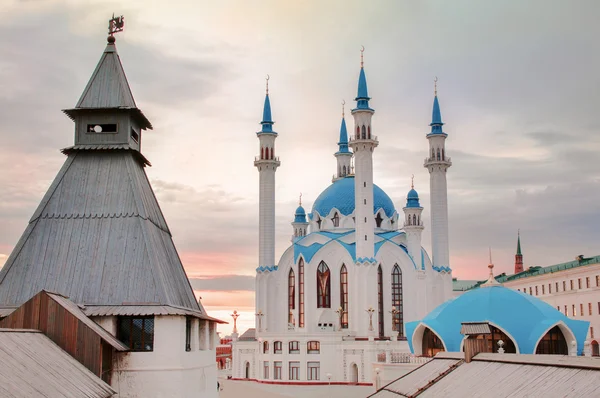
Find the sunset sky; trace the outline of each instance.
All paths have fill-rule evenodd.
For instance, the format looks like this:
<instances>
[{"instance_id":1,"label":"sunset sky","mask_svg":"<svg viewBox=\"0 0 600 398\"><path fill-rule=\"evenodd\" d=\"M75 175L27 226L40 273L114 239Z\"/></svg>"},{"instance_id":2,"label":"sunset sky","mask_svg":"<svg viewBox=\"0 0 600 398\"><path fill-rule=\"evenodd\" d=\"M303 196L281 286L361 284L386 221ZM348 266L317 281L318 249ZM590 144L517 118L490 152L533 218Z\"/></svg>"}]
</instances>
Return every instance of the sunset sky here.
<instances>
[{"instance_id":1,"label":"sunset sky","mask_svg":"<svg viewBox=\"0 0 600 398\"><path fill-rule=\"evenodd\" d=\"M365 68L374 115L373 128L381 143L374 154L374 181L393 198L398 211L404 206L412 173L425 210L424 247L430 251L428 172L423 166L432 107L434 75L439 77L438 90L447 139L446 147L454 165L448 171L451 265L454 277L478 279L487 275L488 247L492 248L496 272L513 272L517 231L520 227L525 265L550 265L600 253L600 132L598 121L600 94L599 1L518 0L504 1L306 1L113 1L3 0L0 4L0 181L0 267L4 263L65 158L58 150L73 143L73 123L59 110L74 107L105 47L107 23L112 14L125 15L125 32L117 34L117 47L137 104L154 125L154 130L144 132L142 151L153 165L147 171L194 289L211 315L227 320L233 308L241 312L240 331L252 325L254 277L258 256L258 174L252 162L259 149L256 134L262 114L266 75L270 74L270 94L281 166L277 172L277 259L290 244L292 215L302 191L305 208L331 183L343 101L349 110L356 95L361 45L365 46ZM232 324L219 329L229 334Z\"/></svg>"}]
</instances>

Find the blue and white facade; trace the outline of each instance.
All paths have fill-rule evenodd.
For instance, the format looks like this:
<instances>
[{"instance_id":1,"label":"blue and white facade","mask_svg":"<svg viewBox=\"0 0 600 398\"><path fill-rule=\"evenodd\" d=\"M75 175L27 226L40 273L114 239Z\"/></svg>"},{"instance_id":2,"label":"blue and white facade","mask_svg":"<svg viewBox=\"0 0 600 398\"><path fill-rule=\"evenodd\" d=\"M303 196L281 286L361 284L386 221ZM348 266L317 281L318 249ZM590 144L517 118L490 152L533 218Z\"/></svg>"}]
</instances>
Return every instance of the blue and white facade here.
<instances>
[{"instance_id":1,"label":"blue and white facade","mask_svg":"<svg viewBox=\"0 0 600 398\"><path fill-rule=\"evenodd\" d=\"M409 352L404 324L421 318L452 296L452 278L447 256L447 225L432 236L434 247L445 247L445 255L439 256L440 263L432 262L429 255L421 245L421 236L425 225L418 194L414 188L410 190L401 215L391 198L373 182L373 157L379 144L372 122L375 111L370 105L365 71L361 64L356 105L352 112L354 124L349 133L343 116L335 155L337 166L333 182L316 199L311 210L307 212L300 204L292 218L292 242L276 264L270 261L274 256L274 173L280 161L272 156L274 143L270 105L267 97L263 120L263 131L266 119L268 131L258 132L262 155L254 162L260 173L260 213L259 239L260 255L256 278L256 339L252 341L237 341L233 348L233 377L285 383L337 382L346 383L370 383L373 362L381 348ZM447 223L447 211L432 215L432 224ZM445 166L443 186L436 175L435 187L439 197L447 197L438 192L445 186ZM439 104L436 96L434 104L439 116Z\"/></svg>"}]
</instances>

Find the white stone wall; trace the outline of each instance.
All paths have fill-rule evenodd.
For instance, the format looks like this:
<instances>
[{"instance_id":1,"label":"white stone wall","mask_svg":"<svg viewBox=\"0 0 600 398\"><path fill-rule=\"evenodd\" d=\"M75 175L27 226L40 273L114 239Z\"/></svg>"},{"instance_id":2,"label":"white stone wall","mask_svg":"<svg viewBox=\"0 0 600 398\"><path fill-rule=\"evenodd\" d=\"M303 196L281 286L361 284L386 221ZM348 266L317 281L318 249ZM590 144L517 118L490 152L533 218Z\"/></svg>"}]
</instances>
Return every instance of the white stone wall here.
<instances>
[{"instance_id":1,"label":"white stone wall","mask_svg":"<svg viewBox=\"0 0 600 398\"><path fill-rule=\"evenodd\" d=\"M117 353L115 361L111 384L118 393L116 396L120 398L154 397L158 398L167 397L217 397L217 372L215 363L216 353L213 342L215 338L215 327L206 327L212 334L206 333L202 342L200 337L198 320L194 319L192 326L192 340L191 351L187 352L185 348L185 332L186 318L182 316L156 316L154 327L154 350L150 352L139 352ZM99 322L101 326L116 327L116 317L107 317ZM113 333L117 330L106 329Z\"/></svg>"}]
</instances>

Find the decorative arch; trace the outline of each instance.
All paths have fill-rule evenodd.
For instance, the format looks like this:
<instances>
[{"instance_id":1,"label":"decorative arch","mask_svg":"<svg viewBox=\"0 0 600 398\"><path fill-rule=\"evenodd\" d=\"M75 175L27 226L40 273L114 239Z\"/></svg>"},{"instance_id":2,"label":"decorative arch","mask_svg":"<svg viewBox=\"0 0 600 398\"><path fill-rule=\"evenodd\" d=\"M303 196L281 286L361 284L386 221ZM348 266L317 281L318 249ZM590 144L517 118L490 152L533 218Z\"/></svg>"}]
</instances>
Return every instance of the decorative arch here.
<instances>
[{"instance_id":1,"label":"decorative arch","mask_svg":"<svg viewBox=\"0 0 600 398\"><path fill-rule=\"evenodd\" d=\"M440 337L429 328L426 328L423 333L422 340L422 355L426 356L431 357L435 356L439 351L445 351L445 348L443 342Z\"/></svg>"},{"instance_id":2,"label":"decorative arch","mask_svg":"<svg viewBox=\"0 0 600 398\"><path fill-rule=\"evenodd\" d=\"M488 323L494 335L492 337L491 352L497 353L498 348L497 341L502 339L505 344L503 347L505 349L505 353L513 353L520 354L520 348L515 339L512 335L503 328L496 324L488 321ZM464 350L464 343L467 337L468 336L464 336L461 342L460 347L460 351L463 352ZM500 333L497 336L494 332L497 331ZM510 347L514 347L514 350Z\"/></svg>"},{"instance_id":3,"label":"decorative arch","mask_svg":"<svg viewBox=\"0 0 600 398\"><path fill-rule=\"evenodd\" d=\"M437 152L437 160L441 160L440 154L440 150L438 147Z\"/></svg>"},{"instance_id":4,"label":"decorative arch","mask_svg":"<svg viewBox=\"0 0 600 398\"><path fill-rule=\"evenodd\" d=\"M535 348L535 354L544 354L567 355L569 354L569 341L577 341L572 331L561 321L559 321L547 329L540 337L536 343Z\"/></svg>"},{"instance_id":5,"label":"decorative arch","mask_svg":"<svg viewBox=\"0 0 600 398\"><path fill-rule=\"evenodd\" d=\"M363 125L361 129L361 137L362 139L366 139L366 129L364 125Z\"/></svg>"},{"instance_id":6,"label":"decorative arch","mask_svg":"<svg viewBox=\"0 0 600 398\"><path fill-rule=\"evenodd\" d=\"M357 384L359 380L359 372L358 365L355 363L351 363L350 366L350 378L351 383L353 383Z\"/></svg>"},{"instance_id":7,"label":"decorative arch","mask_svg":"<svg viewBox=\"0 0 600 398\"><path fill-rule=\"evenodd\" d=\"M261 152L260 159L265 159L264 154L264 147L261 147Z\"/></svg>"},{"instance_id":8,"label":"decorative arch","mask_svg":"<svg viewBox=\"0 0 600 398\"><path fill-rule=\"evenodd\" d=\"M443 147L442 149L442 153L441 151L442 156L442 160L445 160L445 151Z\"/></svg>"},{"instance_id":9,"label":"decorative arch","mask_svg":"<svg viewBox=\"0 0 600 398\"><path fill-rule=\"evenodd\" d=\"M380 338L384 337L385 330L384 325L384 315L383 292L383 274L381 264L379 264L377 271L377 283L378 305L378 334Z\"/></svg>"},{"instance_id":10,"label":"decorative arch","mask_svg":"<svg viewBox=\"0 0 600 398\"><path fill-rule=\"evenodd\" d=\"M345 264L342 264L340 271L340 306L343 312L341 318L341 329L348 329L348 301L349 303L348 296L348 273Z\"/></svg>"},{"instance_id":11,"label":"decorative arch","mask_svg":"<svg viewBox=\"0 0 600 398\"><path fill-rule=\"evenodd\" d=\"M371 131L370 124L367 128L367 136L370 140L371 136Z\"/></svg>"},{"instance_id":12,"label":"decorative arch","mask_svg":"<svg viewBox=\"0 0 600 398\"><path fill-rule=\"evenodd\" d=\"M600 347L598 341L594 340L591 343L591 355L595 357L596 357L600 356Z\"/></svg>"},{"instance_id":13,"label":"decorative arch","mask_svg":"<svg viewBox=\"0 0 600 398\"><path fill-rule=\"evenodd\" d=\"M331 308L331 299L330 295L331 291L331 285L330 271L328 267L324 261L321 261L317 269L317 308Z\"/></svg>"},{"instance_id":14,"label":"decorative arch","mask_svg":"<svg viewBox=\"0 0 600 398\"><path fill-rule=\"evenodd\" d=\"M417 225L417 219L416 214L413 214L412 217L412 225Z\"/></svg>"},{"instance_id":15,"label":"decorative arch","mask_svg":"<svg viewBox=\"0 0 600 398\"><path fill-rule=\"evenodd\" d=\"M403 295L402 276L402 272L398 264L395 264L392 271L391 285L392 307L393 311L395 308L392 319L392 330L398 332L398 336L402 337L404 336L403 319Z\"/></svg>"},{"instance_id":16,"label":"decorative arch","mask_svg":"<svg viewBox=\"0 0 600 398\"><path fill-rule=\"evenodd\" d=\"M288 276L288 323L292 325L296 323L294 321L293 310L295 310L295 274L293 270L294 269L290 269Z\"/></svg>"},{"instance_id":17,"label":"decorative arch","mask_svg":"<svg viewBox=\"0 0 600 398\"><path fill-rule=\"evenodd\" d=\"M338 212L336 211L334 214L334 216L332 218L333 227L339 227L339 223L340 219Z\"/></svg>"},{"instance_id":18,"label":"decorative arch","mask_svg":"<svg viewBox=\"0 0 600 398\"><path fill-rule=\"evenodd\" d=\"M299 302L298 327L300 328L304 328L305 313L304 308L304 288L305 290L304 281L304 261L302 257L299 259L298 266L299 279L298 282L299 286L298 291Z\"/></svg>"},{"instance_id":19,"label":"decorative arch","mask_svg":"<svg viewBox=\"0 0 600 398\"><path fill-rule=\"evenodd\" d=\"M245 361L244 368L244 378L249 379L250 377L250 363L247 361Z\"/></svg>"},{"instance_id":20,"label":"decorative arch","mask_svg":"<svg viewBox=\"0 0 600 398\"><path fill-rule=\"evenodd\" d=\"M425 355L425 352L423 350L424 335L426 330L428 330L432 333L438 338L442 345L442 351L448 351L445 343L441 336L435 332L435 331L425 324L421 322L415 329L412 336L412 343L413 351L415 355Z\"/></svg>"}]
</instances>

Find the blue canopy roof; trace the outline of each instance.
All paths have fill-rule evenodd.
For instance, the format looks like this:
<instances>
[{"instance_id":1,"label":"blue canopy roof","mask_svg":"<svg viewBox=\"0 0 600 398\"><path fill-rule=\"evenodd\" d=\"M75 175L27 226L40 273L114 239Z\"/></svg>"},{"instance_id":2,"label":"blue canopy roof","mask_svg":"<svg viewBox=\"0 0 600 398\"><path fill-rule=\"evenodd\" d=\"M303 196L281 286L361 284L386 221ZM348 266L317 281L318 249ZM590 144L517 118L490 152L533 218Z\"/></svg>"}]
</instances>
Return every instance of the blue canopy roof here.
<instances>
[{"instance_id":1,"label":"blue canopy roof","mask_svg":"<svg viewBox=\"0 0 600 398\"><path fill-rule=\"evenodd\" d=\"M271 110L269 95L267 94L264 102L263 117L261 122L262 126L261 133L275 133L272 129L272 125L275 123L272 121Z\"/></svg>"},{"instance_id":2,"label":"blue canopy roof","mask_svg":"<svg viewBox=\"0 0 600 398\"><path fill-rule=\"evenodd\" d=\"M461 352L461 343L464 337L460 332L462 322L489 322L502 330L513 338L521 354L535 354L536 345L539 339L551 328L561 321L573 332L577 342L578 352L582 352L590 322L570 319L547 303L533 296L498 285L483 287L469 291L440 305L420 321L411 322L406 324L406 331L410 348L414 352L412 345L413 335L416 328L421 322L431 329L443 340L447 351L456 352Z\"/></svg>"},{"instance_id":3,"label":"blue canopy roof","mask_svg":"<svg viewBox=\"0 0 600 398\"><path fill-rule=\"evenodd\" d=\"M420 208L421 206L420 207L419 199L417 191L413 188L409 192L407 196L407 202L406 207L409 208Z\"/></svg>"},{"instance_id":4,"label":"blue canopy roof","mask_svg":"<svg viewBox=\"0 0 600 398\"><path fill-rule=\"evenodd\" d=\"M348 148L348 137L346 125L345 120L343 117L342 120L340 130L340 138L338 143L339 147L339 149L338 153L351 153Z\"/></svg>"},{"instance_id":5,"label":"blue canopy roof","mask_svg":"<svg viewBox=\"0 0 600 398\"><path fill-rule=\"evenodd\" d=\"M295 214L294 223L305 223L307 222L306 218L306 214L304 208L301 206L300 206L296 209Z\"/></svg>"},{"instance_id":6,"label":"blue canopy roof","mask_svg":"<svg viewBox=\"0 0 600 398\"><path fill-rule=\"evenodd\" d=\"M363 67L361 67L359 76L357 96L355 99L357 101L357 105L356 109L370 109L368 101L370 100L368 93L367 85L365 72Z\"/></svg>"},{"instance_id":7,"label":"blue canopy roof","mask_svg":"<svg viewBox=\"0 0 600 398\"><path fill-rule=\"evenodd\" d=\"M338 180L333 183L318 196L313 205L312 212L317 211L323 217L327 216L334 207L344 215L352 214L355 208L355 183L353 175ZM373 215L380 209L383 209L387 217L391 217L396 210L392 201L388 195L380 188L373 183L374 204Z\"/></svg>"}]
</instances>

